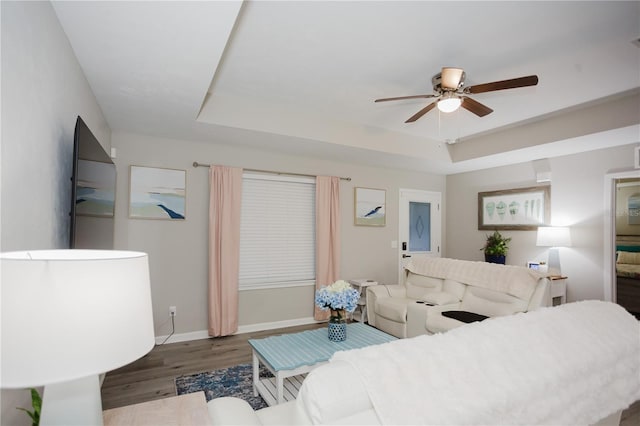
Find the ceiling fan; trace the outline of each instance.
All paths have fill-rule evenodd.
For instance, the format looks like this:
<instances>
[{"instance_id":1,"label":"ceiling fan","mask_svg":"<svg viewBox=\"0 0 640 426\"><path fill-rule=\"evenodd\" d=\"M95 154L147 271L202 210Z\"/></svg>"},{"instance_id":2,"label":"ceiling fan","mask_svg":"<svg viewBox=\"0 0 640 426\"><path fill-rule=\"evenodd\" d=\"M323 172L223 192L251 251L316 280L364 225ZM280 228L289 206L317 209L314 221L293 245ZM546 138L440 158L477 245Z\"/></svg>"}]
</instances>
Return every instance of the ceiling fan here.
<instances>
[{"instance_id":1,"label":"ceiling fan","mask_svg":"<svg viewBox=\"0 0 640 426\"><path fill-rule=\"evenodd\" d=\"M466 75L462 68L443 67L441 73L436 74L432 79L433 89L433 94L416 95L378 99L374 102L379 102L425 98L438 98L409 118L405 123L414 122L437 106L441 112L452 112L461 107L466 109L480 117L490 114L494 110L467 96L467 94L473 94L538 85L538 77L534 75L464 87L464 83Z\"/></svg>"}]
</instances>

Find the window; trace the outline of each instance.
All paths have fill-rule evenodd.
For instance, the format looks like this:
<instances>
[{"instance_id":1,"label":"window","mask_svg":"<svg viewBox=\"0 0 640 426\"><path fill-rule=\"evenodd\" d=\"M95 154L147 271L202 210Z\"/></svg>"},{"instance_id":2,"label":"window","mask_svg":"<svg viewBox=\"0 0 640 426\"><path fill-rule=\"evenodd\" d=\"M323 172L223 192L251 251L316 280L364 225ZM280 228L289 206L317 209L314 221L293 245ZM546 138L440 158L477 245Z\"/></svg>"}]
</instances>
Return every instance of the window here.
<instances>
[{"instance_id":1,"label":"window","mask_svg":"<svg viewBox=\"0 0 640 426\"><path fill-rule=\"evenodd\" d=\"M315 285L315 178L278 176L244 173L243 180L241 215L240 259L239 290L306 285Z\"/></svg>"},{"instance_id":2,"label":"window","mask_svg":"<svg viewBox=\"0 0 640 426\"><path fill-rule=\"evenodd\" d=\"M416 252L431 252L431 203L409 201L409 251Z\"/></svg>"}]
</instances>

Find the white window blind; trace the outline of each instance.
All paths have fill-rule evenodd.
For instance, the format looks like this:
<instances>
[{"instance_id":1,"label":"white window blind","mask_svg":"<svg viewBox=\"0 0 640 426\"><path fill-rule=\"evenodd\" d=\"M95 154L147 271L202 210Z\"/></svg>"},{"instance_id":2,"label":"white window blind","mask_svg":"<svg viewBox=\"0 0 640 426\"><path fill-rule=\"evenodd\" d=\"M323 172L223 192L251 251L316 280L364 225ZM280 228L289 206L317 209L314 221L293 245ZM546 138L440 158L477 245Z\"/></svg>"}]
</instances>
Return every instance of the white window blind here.
<instances>
[{"instance_id":1,"label":"white window blind","mask_svg":"<svg viewBox=\"0 0 640 426\"><path fill-rule=\"evenodd\" d=\"M264 175L244 173L243 180L241 214L240 258L239 288L243 290L261 288L315 284L315 179L309 178Z\"/></svg>"}]
</instances>

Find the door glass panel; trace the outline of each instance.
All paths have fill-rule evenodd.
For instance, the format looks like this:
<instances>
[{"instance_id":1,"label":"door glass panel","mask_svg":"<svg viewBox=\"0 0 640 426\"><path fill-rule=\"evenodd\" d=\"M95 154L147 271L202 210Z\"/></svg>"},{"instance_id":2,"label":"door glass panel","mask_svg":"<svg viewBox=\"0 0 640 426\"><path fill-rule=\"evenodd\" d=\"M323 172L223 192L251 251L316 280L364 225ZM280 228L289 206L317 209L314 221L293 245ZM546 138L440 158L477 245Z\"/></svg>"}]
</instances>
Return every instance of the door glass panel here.
<instances>
[{"instance_id":1,"label":"door glass panel","mask_svg":"<svg viewBox=\"0 0 640 426\"><path fill-rule=\"evenodd\" d=\"M409 201L409 251L431 251L431 232L430 228L431 220L430 203L418 202Z\"/></svg>"}]
</instances>

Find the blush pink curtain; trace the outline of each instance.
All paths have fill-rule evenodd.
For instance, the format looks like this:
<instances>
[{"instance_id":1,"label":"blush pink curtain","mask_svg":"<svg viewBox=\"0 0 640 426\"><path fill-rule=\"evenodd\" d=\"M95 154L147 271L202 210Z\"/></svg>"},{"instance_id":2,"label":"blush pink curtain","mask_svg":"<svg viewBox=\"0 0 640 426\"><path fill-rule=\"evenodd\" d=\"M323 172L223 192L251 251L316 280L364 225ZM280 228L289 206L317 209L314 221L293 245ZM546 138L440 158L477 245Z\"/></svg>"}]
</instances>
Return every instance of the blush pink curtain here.
<instances>
[{"instance_id":1,"label":"blush pink curtain","mask_svg":"<svg viewBox=\"0 0 640 426\"><path fill-rule=\"evenodd\" d=\"M338 279L340 272L340 210L339 187L340 181L339 177L317 176L316 181L316 289L334 282ZM325 320L329 318L329 311L321 311L314 303L314 319L319 320Z\"/></svg>"},{"instance_id":2,"label":"blush pink curtain","mask_svg":"<svg viewBox=\"0 0 640 426\"><path fill-rule=\"evenodd\" d=\"M208 322L208 334L213 337L230 335L238 330L238 289L239 269L240 217L242 182L242 169L211 165L209 172L210 187L209 222L209 286L208 299L209 303Z\"/></svg>"}]
</instances>

